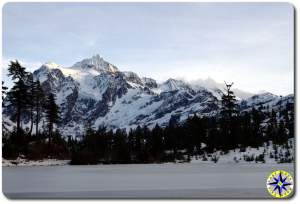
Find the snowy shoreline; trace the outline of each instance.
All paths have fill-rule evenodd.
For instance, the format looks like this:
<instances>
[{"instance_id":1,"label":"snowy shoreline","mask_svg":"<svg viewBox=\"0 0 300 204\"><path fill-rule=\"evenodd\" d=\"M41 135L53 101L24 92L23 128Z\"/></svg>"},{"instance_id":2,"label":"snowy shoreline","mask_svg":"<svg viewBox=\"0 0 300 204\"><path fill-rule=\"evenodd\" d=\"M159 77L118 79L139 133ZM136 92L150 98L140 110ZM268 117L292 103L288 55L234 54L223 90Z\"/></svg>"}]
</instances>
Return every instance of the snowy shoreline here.
<instances>
[{"instance_id":1,"label":"snowy shoreline","mask_svg":"<svg viewBox=\"0 0 300 204\"><path fill-rule=\"evenodd\" d=\"M71 160L62 160L52 159L34 160L30 160L24 159L19 157L19 158L13 160L9 160L2 158L2 167L22 166L57 166L68 165L70 161Z\"/></svg>"}]
</instances>

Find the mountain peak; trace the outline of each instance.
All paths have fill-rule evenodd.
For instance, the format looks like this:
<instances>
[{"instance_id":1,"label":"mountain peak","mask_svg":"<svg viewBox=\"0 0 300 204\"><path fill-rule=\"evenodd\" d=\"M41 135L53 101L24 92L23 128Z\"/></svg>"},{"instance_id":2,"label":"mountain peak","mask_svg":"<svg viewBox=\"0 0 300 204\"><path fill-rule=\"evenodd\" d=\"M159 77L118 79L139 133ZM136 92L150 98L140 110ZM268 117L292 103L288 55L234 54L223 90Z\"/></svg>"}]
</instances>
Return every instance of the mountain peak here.
<instances>
[{"instance_id":1,"label":"mountain peak","mask_svg":"<svg viewBox=\"0 0 300 204\"><path fill-rule=\"evenodd\" d=\"M47 62L41 66L44 66L50 69L56 69L61 67L61 66L54 62Z\"/></svg>"},{"instance_id":2,"label":"mountain peak","mask_svg":"<svg viewBox=\"0 0 300 204\"><path fill-rule=\"evenodd\" d=\"M83 59L83 60L76 63L71 67L75 68L90 69L94 69L100 72L101 71L105 71L114 73L118 71L119 71L117 67L106 61L98 54L97 54L95 55L94 55L90 58Z\"/></svg>"},{"instance_id":3,"label":"mountain peak","mask_svg":"<svg viewBox=\"0 0 300 204\"><path fill-rule=\"evenodd\" d=\"M171 91L180 90L189 89L188 85L181 80L173 79L174 78L169 78L168 80L163 83L161 87L163 91Z\"/></svg>"}]
</instances>

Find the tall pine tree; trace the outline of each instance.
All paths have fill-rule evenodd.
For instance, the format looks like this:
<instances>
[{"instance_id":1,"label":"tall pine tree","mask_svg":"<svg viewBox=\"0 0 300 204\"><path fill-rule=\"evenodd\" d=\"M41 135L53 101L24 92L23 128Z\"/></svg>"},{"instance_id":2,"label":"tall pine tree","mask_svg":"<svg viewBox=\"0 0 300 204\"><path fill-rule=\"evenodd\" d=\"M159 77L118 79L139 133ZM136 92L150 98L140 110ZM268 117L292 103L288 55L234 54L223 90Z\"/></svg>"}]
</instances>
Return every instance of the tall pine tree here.
<instances>
[{"instance_id":1,"label":"tall pine tree","mask_svg":"<svg viewBox=\"0 0 300 204\"><path fill-rule=\"evenodd\" d=\"M35 109L35 124L36 134L38 137L39 133L39 123L42 117L43 108L43 104L45 100L45 95L43 90L40 84L40 82L38 79L35 83L34 90L34 94L33 92L34 97Z\"/></svg>"},{"instance_id":2,"label":"tall pine tree","mask_svg":"<svg viewBox=\"0 0 300 204\"><path fill-rule=\"evenodd\" d=\"M231 88L233 85L233 83L229 84L228 85L225 81L226 88L226 92L222 94L222 106L221 113L222 117L226 119L227 120L231 120L234 115L236 115L237 111L237 106L236 101L237 101L235 96Z\"/></svg>"},{"instance_id":3,"label":"tall pine tree","mask_svg":"<svg viewBox=\"0 0 300 204\"><path fill-rule=\"evenodd\" d=\"M226 91L222 96L222 107L221 111L222 121L221 123L222 135L224 143L224 148L226 149L234 147L236 144L237 140L235 132L236 125L234 116L235 117L237 114L237 109L236 98L232 90L231 89L234 83L228 84L225 82L226 87Z\"/></svg>"},{"instance_id":4,"label":"tall pine tree","mask_svg":"<svg viewBox=\"0 0 300 204\"><path fill-rule=\"evenodd\" d=\"M16 117L17 129L17 135L19 138L21 131L21 117L22 113L24 113L28 107L29 95L29 88L26 82L27 77L28 73L24 70L26 69L20 65L18 61L13 62L12 60L10 65L8 69L9 73L8 76L11 76L14 81L14 85L7 95L10 106L14 109Z\"/></svg>"},{"instance_id":5,"label":"tall pine tree","mask_svg":"<svg viewBox=\"0 0 300 204\"><path fill-rule=\"evenodd\" d=\"M35 94L34 94L36 87L35 88L36 84L34 81L33 76L31 73L28 73L26 81L26 83L29 89L28 96L31 99L29 100L28 101L28 111L30 118L30 124L29 135L31 135L33 129L34 117L35 98Z\"/></svg>"},{"instance_id":6,"label":"tall pine tree","mask_svg":"<svg viewBox=\"0 0 300 204\"><path fill-rule=\"evenodd\" d=\"M48 131L49 147L51 144L53 129L54 124L58 123L60 118L59 115L59 108L55 102L55 98L53 94L51 92L47 97L45 103L45 108L44 106L45 111L45 115L47 123L48 129Z\"/></svg>"}]
</instances>

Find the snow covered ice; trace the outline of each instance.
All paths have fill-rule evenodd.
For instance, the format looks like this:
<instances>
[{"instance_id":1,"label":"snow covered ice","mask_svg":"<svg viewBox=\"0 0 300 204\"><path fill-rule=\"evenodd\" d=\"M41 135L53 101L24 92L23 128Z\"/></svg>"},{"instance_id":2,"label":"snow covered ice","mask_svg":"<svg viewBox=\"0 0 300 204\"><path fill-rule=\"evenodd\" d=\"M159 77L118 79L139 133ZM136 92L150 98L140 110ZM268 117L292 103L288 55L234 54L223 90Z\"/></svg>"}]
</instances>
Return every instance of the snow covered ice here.
<instances>
[{"instance_id":1,"label":"snow covered ice","mask_svg":"<svg viewBox=\"0 0 300 204\"><path fill-rule=\"evenodd\" d=\"M287 171L293 174L294 168L294 164L193 164L189 163L179 164L141 164L119 165L72 166L59 166L11 167L3 167L3 191L6 196L10 198L231 198L271 198L266 189L266 179L272 171L280 169Z\"/></svg>"}]
</instances>

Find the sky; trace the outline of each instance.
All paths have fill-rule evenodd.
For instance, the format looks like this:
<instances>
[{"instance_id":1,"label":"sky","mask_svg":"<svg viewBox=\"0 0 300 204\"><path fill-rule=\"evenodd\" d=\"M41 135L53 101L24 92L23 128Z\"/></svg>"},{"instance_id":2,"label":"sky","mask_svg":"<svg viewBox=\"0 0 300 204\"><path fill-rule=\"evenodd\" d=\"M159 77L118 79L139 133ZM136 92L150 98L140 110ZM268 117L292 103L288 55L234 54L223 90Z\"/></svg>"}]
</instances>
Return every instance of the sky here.
<instances>
[{"instance_id":1,"label":"sky","mask_svg":"<svg viewBox=\"0 0 300 204\"><path fill-rule=\"evenodd\" d=\"M142 76L151 77L157 80L162 81L172 78L177 78L189 81L199 79L205 79L209 77L219 82L227 81L234 82L236 88L255 93L264 90L280 95L285 95L293 93L294 85L294 9L292 5L287 3L7 3L3 8L3 56L3 79L7 81L5 74L9 60L17 59L32 72L44 63L50 61L65 66L71 66L76 62L98 53L107 61L117 66L122 71L132 71Z\"/></svg>"}]
</instances>

